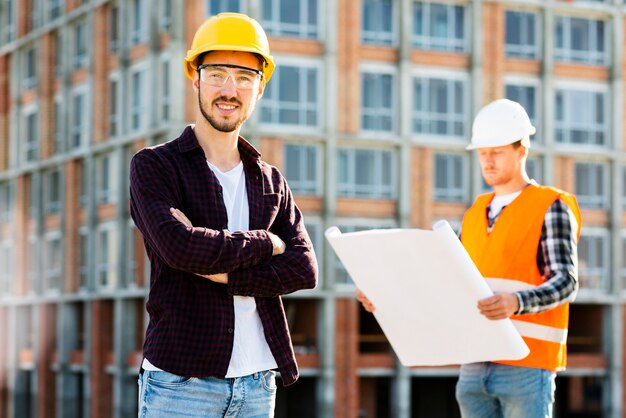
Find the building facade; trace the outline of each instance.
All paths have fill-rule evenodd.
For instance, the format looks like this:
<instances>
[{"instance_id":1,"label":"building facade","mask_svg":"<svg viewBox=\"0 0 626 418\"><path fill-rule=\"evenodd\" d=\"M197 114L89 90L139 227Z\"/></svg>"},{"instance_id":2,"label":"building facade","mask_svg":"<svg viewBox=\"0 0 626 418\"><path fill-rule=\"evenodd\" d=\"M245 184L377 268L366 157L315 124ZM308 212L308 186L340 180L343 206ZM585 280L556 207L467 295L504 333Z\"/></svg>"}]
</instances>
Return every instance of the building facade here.
<instances>
[{"instance_id":1,"label":"building facade","mask_svg":"<svg viewBox=\"0 0 626 418\"><path fill-rule=\"evenodd\" d=\"M283 298L302 377L298 383L278 392L277 417L459 417L453 391L459 368L406 368L399 364L376 321L354 301L355 286L323 238L324 229L337 224L343 232L374 228L428 228L438 219L448 219L455 228L476 194L486 191L475 156L464 149L470 138L472 118L480 107L493 99L507 97L523 103L537 128L528 164L532 178L577 194L583 213L583 228L579 251L580 292L570 311L569 368L557 378L556 417L624 417L624 338L626 291L626 179L624 88L624 52L626 5L622 0L437 0L0 0L0 418L51 417L136 417L137 375L145 326L149 268L140 237L128 214L128 161L139 148L172 140L193 117L194 99L190 83L184 76L182 59L200 22L220 11L240 11L257 18L266 29L278 67L243 134L286 175L315 246L320 265L319 287Z\"/></svg>"}]
</instances>

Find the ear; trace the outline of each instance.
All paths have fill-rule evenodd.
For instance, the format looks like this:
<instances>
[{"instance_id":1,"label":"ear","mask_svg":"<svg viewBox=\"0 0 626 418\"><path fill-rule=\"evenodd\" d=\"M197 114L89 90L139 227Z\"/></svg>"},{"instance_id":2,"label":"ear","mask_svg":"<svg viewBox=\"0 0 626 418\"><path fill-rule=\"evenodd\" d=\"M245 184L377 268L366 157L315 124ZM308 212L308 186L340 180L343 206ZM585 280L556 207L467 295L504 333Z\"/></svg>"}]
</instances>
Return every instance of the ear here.
<instances>
[{"instance_id":1,"label":"ear","mask_svg":"<svg viewBox=\"0 0 626 418\"><path fill-rule=\"evenodd\" d=\"M192 85L193 89L196 94L198 93L200 87L199 86L200 80L198 71L194 71L193 79L192 81Z\"/></svg>"},{"instance_id":2,"label":"ear","mask_svg":"<svg viewBox=\"0 0 626 418\"><path fill-rule=\"evenodd\" d=\"M260 100L263 95L265 87L265 82L263 79L259 84L259 86L257 94L257 101Z\"/></svg>"}]
</instances>

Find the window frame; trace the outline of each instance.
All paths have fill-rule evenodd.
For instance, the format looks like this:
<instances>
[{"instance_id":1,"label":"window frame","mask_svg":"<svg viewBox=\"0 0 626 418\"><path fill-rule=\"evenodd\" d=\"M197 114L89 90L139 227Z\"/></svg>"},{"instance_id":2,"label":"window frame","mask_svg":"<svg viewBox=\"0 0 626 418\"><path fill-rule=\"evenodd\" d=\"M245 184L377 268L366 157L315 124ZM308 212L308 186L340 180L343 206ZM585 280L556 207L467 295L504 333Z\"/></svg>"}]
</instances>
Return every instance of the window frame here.
<instances>
[{"instance_id":1,"label":"window frame","mask_svg":"<svg viewBox=\"0 0 626 418\"><path fill-rule=\"evenodd\" d=\"M411 75L412 87L411 120L411 136L415 139L434 141L441 143L442 139L455 143L460 142L466 143L470 130L469 125L470 91L468 74L443 68L435 70L431 69L415 68ZM429 91L426 91L426 96L421 99L424 104L433 103L430 99L431 94L430 89L430 83L433 81L446 81L446 111L442 113L429 110L419 111L415 109L416 100L418 100L417 93L418 83L422 81L428 81ZM422 119L427 122L438 121L443 118L446 125L446 133L444 134L429 132L418 132L415 128L419 115L425 115ZM454 83L460 83L463 95L462 102L462 111L459 115L450 111L449 101L454 112L454 106L459 102L456 97L455 87ZM460 135L454 135L454 124L461 122L463 131ZM448 133L451 123L453 132L452 135Z\"/></svg>"},{"instance_id":2,"label":"window frame","mask_svg":"<svg viewBox=\"0 0 626 418\"><path fill-rule=\"evenodd\" d=\"M611 27L609 20L597 19L574 15L555 15L554 20L554 57L556 62L560 62L576 64L586 64L591 65L606 66L610 65L609 53L610 47L609 43ZM604 47L604 51L574 49L572 45L572 33L573 29L572 24L573 19L587 22L587 32L586 41L591 45L597 45L598 41L596 36L598 29L598 24L602 23L603 39L601 43ZM559 46L559 38L558 33L560 24L563 24L563 46ZM592 22L595 25L591 26Z\"/></svg>"},{"instance_id":3,"label":"window frame","mask_svg":"<svg viewBox=\"0 0 626 418\"><path fill-rule=\"evenodd\" d=\"M554 129L553 133L555 145L567 147L568 146L604 149L612 146L610 125L612 123L610 90L609 85L589 82L556 82L554 90ZM564 121L559 121L559 94L569 95L579 93L598 94L602 95L603 111L604 122L592 124L578 121L576 117L572 115L572 108L577 107L569 104L567 100L563 101L565 108L563 109ZM589 134L603 134L603 144L585 143L576 143L571 141L571 131L578 127ZM563 137L568 140L559 141L558 129L563 129ZM590 113L598 113L596 108L595 111ZM574 120L573 126L570 120Z\"/></svg>"},{"instance_id":4,"label":"window frame","mask_svg":"<svg viewBox=\"0 0 626 418\"><path fill-rule=\"evenodd\" d=\"M369 45L393 47L397 45L398 41L398 12L397 2L392 0L362 0L361 5L360 43L364 45ZM374 19L378 27L372 29L366 28L366 7L371 3L381 3L387 1L390 5L390 31L381 31L379 27L383 14L380 10L374 12L378 19Z\"/></svg>"},{"instance_id":5,"label":"window frame","mask_svg":"<svg viewBox=\"0 0 626 418\"><path fill-rule=\"evenodd\" d=\"M454 152L447 150L433 150L433 199L438 202L451 203L469 203L469 198L470 159L468 153ZM447 161L445 169L447 180L445 188L439 188L437 182L439 178L437 174L438 161L438 157L452 157L456 159L460 158L460 174L461 184L450 187L450 174L452 174L452 184L456 181L454 170L458 165L458 161Z\"/></svg>"},{"instance_id":6,"label":"window frame","mask_svg":"<svg viewBox=\"0 0 626 418\"><path fill-rule=\"evenodd\" d=\"M579 204L582 208L589 209L596 209L605 210L610 208L610 185L608 186L610 179L610 168L607 162L599 161L578 160L574 162L574 187L576 196ZM578 175L578 167L584 163L587 167L586 173L581 176L588 181L590 189L595 185L599 184L606 188L598 194L586 194L579 190ZM596 178L599 172L602 178ZM590 171L591 167L595 170Z\"/></svg>"},{"instance_id":7,"label":"window frame","mask_svg":"<svg viewBox=\"0 0 626 418\"><path fill-rule=\"evenodd\" d=\"M537 60L541 59L541 46L539 42L542 35L542 25L540 12L528 10L508 9L505 12L505 36L504 45L506 58L521 59ZM534 45L528 45L527 43L513 44L508 43L508 15L514 13L520 15L520 27L519 26L520 37L527 41L527 35L529 32L527 19L521 19L523 17L530 18L531 16L534 20Z\"/></svg>"},{"instance_id":8,"label":"window frame","mask_svg":"<svg viewBox=\"0 0 626 418\"><path fill-rule=\"evenodd\" d=\"M335 180L337 193L337 198L369 199L374 200L393 200L397 198L398 192L398 159L394 149L355 147L337 147L337 176ZM374 153L374 173L373 178L378 179L378 184L358 185L356 181L357 156L357 152L369 152ZM341 176L340 161L342 152L347 152L347 177L346 182L342 183L340 176ZM390 155L389 164L389 173L390 180L389 185L382 184L382 180L385 176L384 169L384 154Z\"/></svg>"},{"instance_id":9,"label":"window frame","mask_svg":"<svg viewBox=\"0 0 626 418\"><path fill-rule=\"evenodd\" d=\"M284 165L283 163L285 177L294 195L318 196L322 196L322 162L320 157L322 152L321 146L317 144L301 143L284 143L283 147ZM297 147L298 152L296 168L299 172L300 179L305 178L305 180L296 180L288 178L288 164L291 164L290 159L287 158L287 147ZM315 156L314 166L315 174L315 178L312 182L308 179L306 174L309 168L310 162L306 159L306 155L303 155L308 148L314 150ZM306 184L302 187L300 183Z\"/></svg>"},{"instance_id":10,"label":"window frame","mask_svg":"<svg viewBox=\"0 0 626 418\"><path fill-rule=\"evenodd\" d=\"M288 56L280 57L281 66L276 69L272 77L272 82L265 87L264 96L259 105L259 123L262 131L293 133L293 129L297 127L299 133L319 134L325 125L324 114L321 107L325 101L325 95L322 62L315 58ZM298 102L281 101L280 79L281 73L287 68L298 68ZM297 111L298 123L289 124L280 122L282 111ZM312 71L316 81L317 87L311 92L307 84L310 70ZM317 123L313 125L306 124L309 112L315 113ZM312 92L317 99L315 103L307 101ZM266 115L270 115L269 120L264 120ZM270 93L276 97L270 97Z\"/></svg>"},{"instance_id":11,"label":"window frame","mask_svg":"<svg viewBox=\"0 0 626 418\"><path fill-rule=\"evenodd\" d=\"M470 41L468 10L467 5L463 3L452 3L433 1L416 1L412 0L412 21L411 44L412 48L426 50L455 53L466 53L469 48ZM433 17L432 10L432 5L445 7L446 11L446 37L435 36L428 32L432 32L432 21ZM455 8L459 7L462 11L462 38L459 40L456 36L450 37L451 31L453 35L456 33L456 17ZM418 4L424 8L422 26L424 29L424 33L420 34L416 32L418 27L415 23ZM453 25L451 26L448 20L451 16L453 20Z\"/></svg>"},{"instance_id":12,"label":"window frame","mask_svg":"<svg viewBox=\"0 0 626 418\"><path fill-rule=\"evenodd\" d=\"M399 126L399 116L400 112L398 80L398 71L397 67L392 65L379 63L363 63L360 67L360 84L361 92L359 106L360 111L359 126L359 133L364 137L372 137L388 139L397 137ZM364 103L365 99L365 90L366 76L370 76L379 77L386 76L390 77L391 106L387 106L383 103L376 103L376 107L368 106ZM390 129L366 129L364 126L364 121L367 117L368 121L375 117L387 117L390 121ZM374 91L371 97L378 97L377 102L380 102L381 95ZM382 85L377 85L374 89L381 90L385 90L384 81ZM381 122L376 124L380 126Z\"/></svg>"},{"instance_id":13,"label":"window frame","mask_svg":"<svg viewBox=\"0 0 626 418\"><path fill-rule=\"evenodd\" d=\"M272 16L269 17L265 16L265 7L261 6L263 18L263 26L269 36L279 36L304 39L319 39L323 29L320 27L321 5L319 0L264 0L263 5L269 4L272 10L271 11ZM298 2L300 13L298 23L289 23L281 20L282 2L284 1L291 5L296 1ZM316 22L313 24L308 23L309 13L309 2L315 2L316 14Z\"/></svg>"}]
</instances>

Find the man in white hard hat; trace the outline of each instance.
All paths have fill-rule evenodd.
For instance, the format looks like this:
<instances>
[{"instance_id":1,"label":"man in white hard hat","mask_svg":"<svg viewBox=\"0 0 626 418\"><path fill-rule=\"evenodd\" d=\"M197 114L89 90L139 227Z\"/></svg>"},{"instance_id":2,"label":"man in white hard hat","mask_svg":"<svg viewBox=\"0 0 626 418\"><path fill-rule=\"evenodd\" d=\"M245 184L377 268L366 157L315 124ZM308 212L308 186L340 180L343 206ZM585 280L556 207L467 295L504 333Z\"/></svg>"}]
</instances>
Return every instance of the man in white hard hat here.
<instances>
[{"instance_id":1,"label":"man in white hard hat","mask_svg":"<svg viewBox=\"0 0 626 418\"><path fill-rule=\"evenodd\" d=\"M455 394L464 418L504 417L509 418L543 418L552 416L556 372L565 369L569 303L574 299L577 292L577 245L581 224L581 216L575 197L561 190L539 185L528 177L525 167L531 136L535 131L525 110L516 102L501 98L481 109L474 120L471 143L467 148L477 150L484 180L495 191L479 196L463 217L461 240L474 262L495 292L494 296L478 301L477 307L486 318L493 320L511 318L530 349L530 354L523 360L486 362L462 365Z\"/></svg>"},{"instance_id":2,"label":"man in white hard hat","mask_svg":"<svg viewBox=\"0 0 626 418\"><path fill-rule=\"evenodd\" d=\"M265 418L274 416L276 389L276 370L280 371L283 384L288 386L298 379L298 370L280 295L315 287L317 279L317 266L314 252L301 215L286 181L277 168L262 161L259 152L239 134L242 125L250 116L274 70L274 64L265 32L254 19L240 13L223 13L207 19L197 31L183 65L197 99L195 124L186 127L179 137L167 143L141 150L132 159L130 173L131 215L142 234L151 264L150 292L146 307L150 317L143 349L144 358L139 379L139 417L214 417Z\"/></svg>"},{"instance_id":3,"label":"man in white hard hat","mask_svg":"<svg viewBox=\"0 0 626 418\"><path fill-rule=\"evenodd\" d=\"M530 354L520 361L495 361L462 365L456 395L463 418L543 418L552 416L556 372L565 368L568 306L577 293L577 246L581 223L580 212L574 196L557 189L539 185L528 177L525 167L531 136L535 132L526 111L516 102L501 98L482 108L474 120L471 144L466 149L476 149L485 181L495 191L479 196L463 218L461 240L475 263L492 288L497 289L494 296L478 301L477 307L486 318L493 320L511 318L530 349ZM366 310L373 312L376 308L361 291L356 294Z\"/></svg>"}]
</instances>

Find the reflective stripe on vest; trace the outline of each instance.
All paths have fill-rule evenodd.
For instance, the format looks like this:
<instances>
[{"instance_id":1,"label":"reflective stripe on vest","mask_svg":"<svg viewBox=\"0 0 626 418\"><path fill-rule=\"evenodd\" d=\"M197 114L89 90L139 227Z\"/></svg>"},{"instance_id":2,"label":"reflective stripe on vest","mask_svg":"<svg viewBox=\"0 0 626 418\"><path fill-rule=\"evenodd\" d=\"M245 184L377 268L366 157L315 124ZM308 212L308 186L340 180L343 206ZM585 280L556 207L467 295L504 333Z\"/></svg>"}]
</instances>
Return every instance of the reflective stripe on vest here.
<instances>
[{"instance_id":1,"label":"reflective stripe on vest","mask_svg":"<svg viewBox=\"0 0 626 418\"><path fill-rule=\"evenodd\" d=\"M520 334L521 336L562 344L566 343L568 333L567 329L560 329L543 325L517 320L512 320L512 322Z\"/></svg>"},{"instance_id":2,"label":"reflective stripe on vest","mask_svg":"<svg viewBox=\"0 0 626 418\"><path fill-rule=\"evenodd\" d=\"M514 325L522 337L523 336L540 340L549 341L561 344L565 344L567 339L567 329L561 329L544 325L531 323L526 321L512 320ZM505 292L512 293L530 289L536 287L528 283L522 281L496 278L485 278L486 282L494 293L499 292Z\"/></svg>"}]
</instances>

